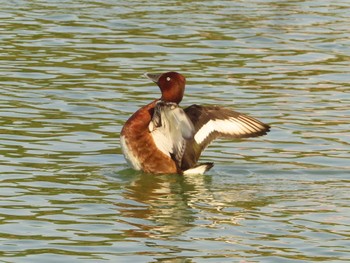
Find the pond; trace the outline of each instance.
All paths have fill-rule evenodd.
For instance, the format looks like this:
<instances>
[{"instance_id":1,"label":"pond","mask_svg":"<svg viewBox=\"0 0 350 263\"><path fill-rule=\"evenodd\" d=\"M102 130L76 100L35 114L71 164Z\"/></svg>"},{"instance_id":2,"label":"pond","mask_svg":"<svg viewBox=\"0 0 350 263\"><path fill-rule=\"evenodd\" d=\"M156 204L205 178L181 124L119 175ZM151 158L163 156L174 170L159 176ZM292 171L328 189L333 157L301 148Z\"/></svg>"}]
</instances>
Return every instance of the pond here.
<instances>
[{"instance_id":1,"label":"pond","mask_svg":"<svg viewBox=\"0 0 350 263\"><path fill-rule=\"evenodd\" d=\"M350 2L343 0L332 1L320 0L172 1L94 1L29 1L17 0L4 2L0 11L0 86L0 258L2 262L286 262L350 262L350 92L349 88L350 78ZM215 161L215 167L204 175L189 176L169 175L154 176L131 170L124 159L120 149L119 134L124 123L138 108L161 95L158 87L141 76L146 72L165 72L171 70L178 71L187 77L187 83L183 106L194 104L219 105L253 116L272 126L271 132L267 136L237 140L216 140L203 153L200 161Z\"/></svg>"}]
</instances>

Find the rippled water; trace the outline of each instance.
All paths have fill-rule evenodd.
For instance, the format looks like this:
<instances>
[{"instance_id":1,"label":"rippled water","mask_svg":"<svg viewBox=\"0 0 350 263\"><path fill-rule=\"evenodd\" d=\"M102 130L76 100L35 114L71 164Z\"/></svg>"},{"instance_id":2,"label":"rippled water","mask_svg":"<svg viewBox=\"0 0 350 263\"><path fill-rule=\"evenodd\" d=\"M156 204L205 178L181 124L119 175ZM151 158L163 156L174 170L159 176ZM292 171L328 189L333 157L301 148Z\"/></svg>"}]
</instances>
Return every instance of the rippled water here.
<instances>
[{"instance_id":1,"label":"rippled water","mask_svg":"<svg viewBox=\"0 0 350 263\"><path fill-rule=\"evenodd\" d=\"M2 1L0 13L0 124L0 258L2 262L214 262L348 262L350 258L350 161L350 106L350 59L350 2L318 0L274 1L96 1L18 1ZM137 108L159 96L158 88L141 77L143 72L161 72L174 69L186 75L188 84L183 106L194 103L223 105L254 116L272 125L272 131L265 137L236 141L215 142L203 155L202 160L215 161L215 167L204 176L151 176L128 170L120 150L119 133L124 122Z\"/></svg>"}]
</instances>

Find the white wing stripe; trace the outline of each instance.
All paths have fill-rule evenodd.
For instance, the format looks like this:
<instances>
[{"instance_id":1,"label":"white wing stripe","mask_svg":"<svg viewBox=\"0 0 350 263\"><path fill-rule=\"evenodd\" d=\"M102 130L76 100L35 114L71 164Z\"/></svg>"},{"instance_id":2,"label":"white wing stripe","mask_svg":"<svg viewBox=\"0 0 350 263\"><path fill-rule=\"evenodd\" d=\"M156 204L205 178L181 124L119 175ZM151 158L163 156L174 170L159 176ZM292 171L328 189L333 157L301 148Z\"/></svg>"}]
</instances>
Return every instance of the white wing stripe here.
<instances>
[{"instance_id":1,"label":"white wing stripe","mask_svg":"<svg viewBox=\"0 0 350 263\"><path fill-rule=\"evenodd\" d=\"M250 124L242 120L239 121L244 122L242 124L248 129L249 133L255 133L256 131L255 127L254 127Z\"/></svg>"},{"instance_id":2,"label":"white wing stripe","mask_svg":"<svg viewBox=\"0 0 350 263\"><path fill-rule=\"evenodd\" d=\"M209 135L210 134L214 131L214 128L212 124L212 120L210 120L198 130L194 137L194 138L198 145L199 144L205 140Z\"/></svg>"},{"instance_id":3,"label":"white wing stripe","mask_svg":"<svg viewBox=\"0 0 350 263\"><path fill-rule=\"evenodd\" d=\"M225 134L242 134L246 133L246 128L244 128L240 125L238 123L236 119L230 118L229 119L221 120L211 120L201 127L195 135L194 137L195 141L199 144L203 142L212 132L216 131Z\"/></svg>"},{"instance_id":4,"label":"white wing stripe","mask_svg":"<svg viewBox=\"0 0 350 263\"><path fill-rule=\"evenodd\" d=\"M248 126L244 123L240 122L236 122L236 125L240 127L239 134L245 134L250 133L249 126Z\"/></svg>"},{"instance_id":5,"label":"white wing stripe","mask_svg":"<svg viewBox=\"0 0 350 263\"><path fill-rule=\"evenodd\" d=\"M209 135L215 131L223 134L232 135L242 135L255 133L260 131L264 129L263 125L254 121L253 119L248 118L244 116L239 116L236 118L232 117L227 119L221 120L223 119L210 120L202 126L194 136L195 141L199 144L203 142Z\"/></svg>"}]
</instances>

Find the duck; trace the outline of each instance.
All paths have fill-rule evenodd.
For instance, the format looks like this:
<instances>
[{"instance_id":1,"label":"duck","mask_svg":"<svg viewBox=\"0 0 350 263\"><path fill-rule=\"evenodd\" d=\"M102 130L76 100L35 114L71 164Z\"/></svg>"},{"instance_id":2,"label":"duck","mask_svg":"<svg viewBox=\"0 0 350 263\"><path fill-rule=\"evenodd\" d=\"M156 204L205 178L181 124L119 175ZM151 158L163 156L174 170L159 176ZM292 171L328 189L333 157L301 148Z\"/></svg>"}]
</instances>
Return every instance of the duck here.
<instances>
[{"instance_id":1,"label":"duck","mask_svg":"<svg viewBox=\"0 0 350 263\"><path fill-rule=\"evenodd\" d=\"M161 92L161 96L136 111L125 123L120 133L120 143L123 155L131 168L151 174L177 174L184 175L203 174L213 167L213 162L198 163L202 151L216 138L225 138L232 139L254 137L265 135L270 131L270 126L252 117L221 106L214 105L204 106L196 104L183 108L179 105L183 98L185 90L186 78L178 72L171 71L157 74L145 73L144 76L157 84Z\"/></svg>"}]
</instances>

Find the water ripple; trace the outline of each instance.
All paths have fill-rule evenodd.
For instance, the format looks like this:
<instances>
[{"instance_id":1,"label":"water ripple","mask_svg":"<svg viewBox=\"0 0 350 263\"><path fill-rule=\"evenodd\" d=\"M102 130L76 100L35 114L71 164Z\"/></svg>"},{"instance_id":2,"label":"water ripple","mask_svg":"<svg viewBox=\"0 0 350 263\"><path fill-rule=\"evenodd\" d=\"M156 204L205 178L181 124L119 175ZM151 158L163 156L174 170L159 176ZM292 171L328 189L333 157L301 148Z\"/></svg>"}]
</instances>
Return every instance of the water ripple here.
<instances>
[{"instance_id":1,"label":"water ripple","mask_svg":"<svg viewBox=\"0 0 350 263\"><path fill-rule=\"evenodd\" d=\"M314 0L282 1L153 1L18 1L4 2L0 12L0 51L2 62L0 66L0 169L1 173L0 254L2 260L12 262L93 261L144 262L167 261L222 262L349 261L349 204L349 101L349 2L340 0L331 2ZM140 77L143 72L178 70L187 76L187 89L183 104L219 104L254 116L270 124L272 129L268 136L246 140L216 142L203 153L202 161L215 161L215 167L206 176L151 176L128 169L121 153L118 137L123 123L136 109L159 96L159 88Z\"/></svg>"}]
</instances>

